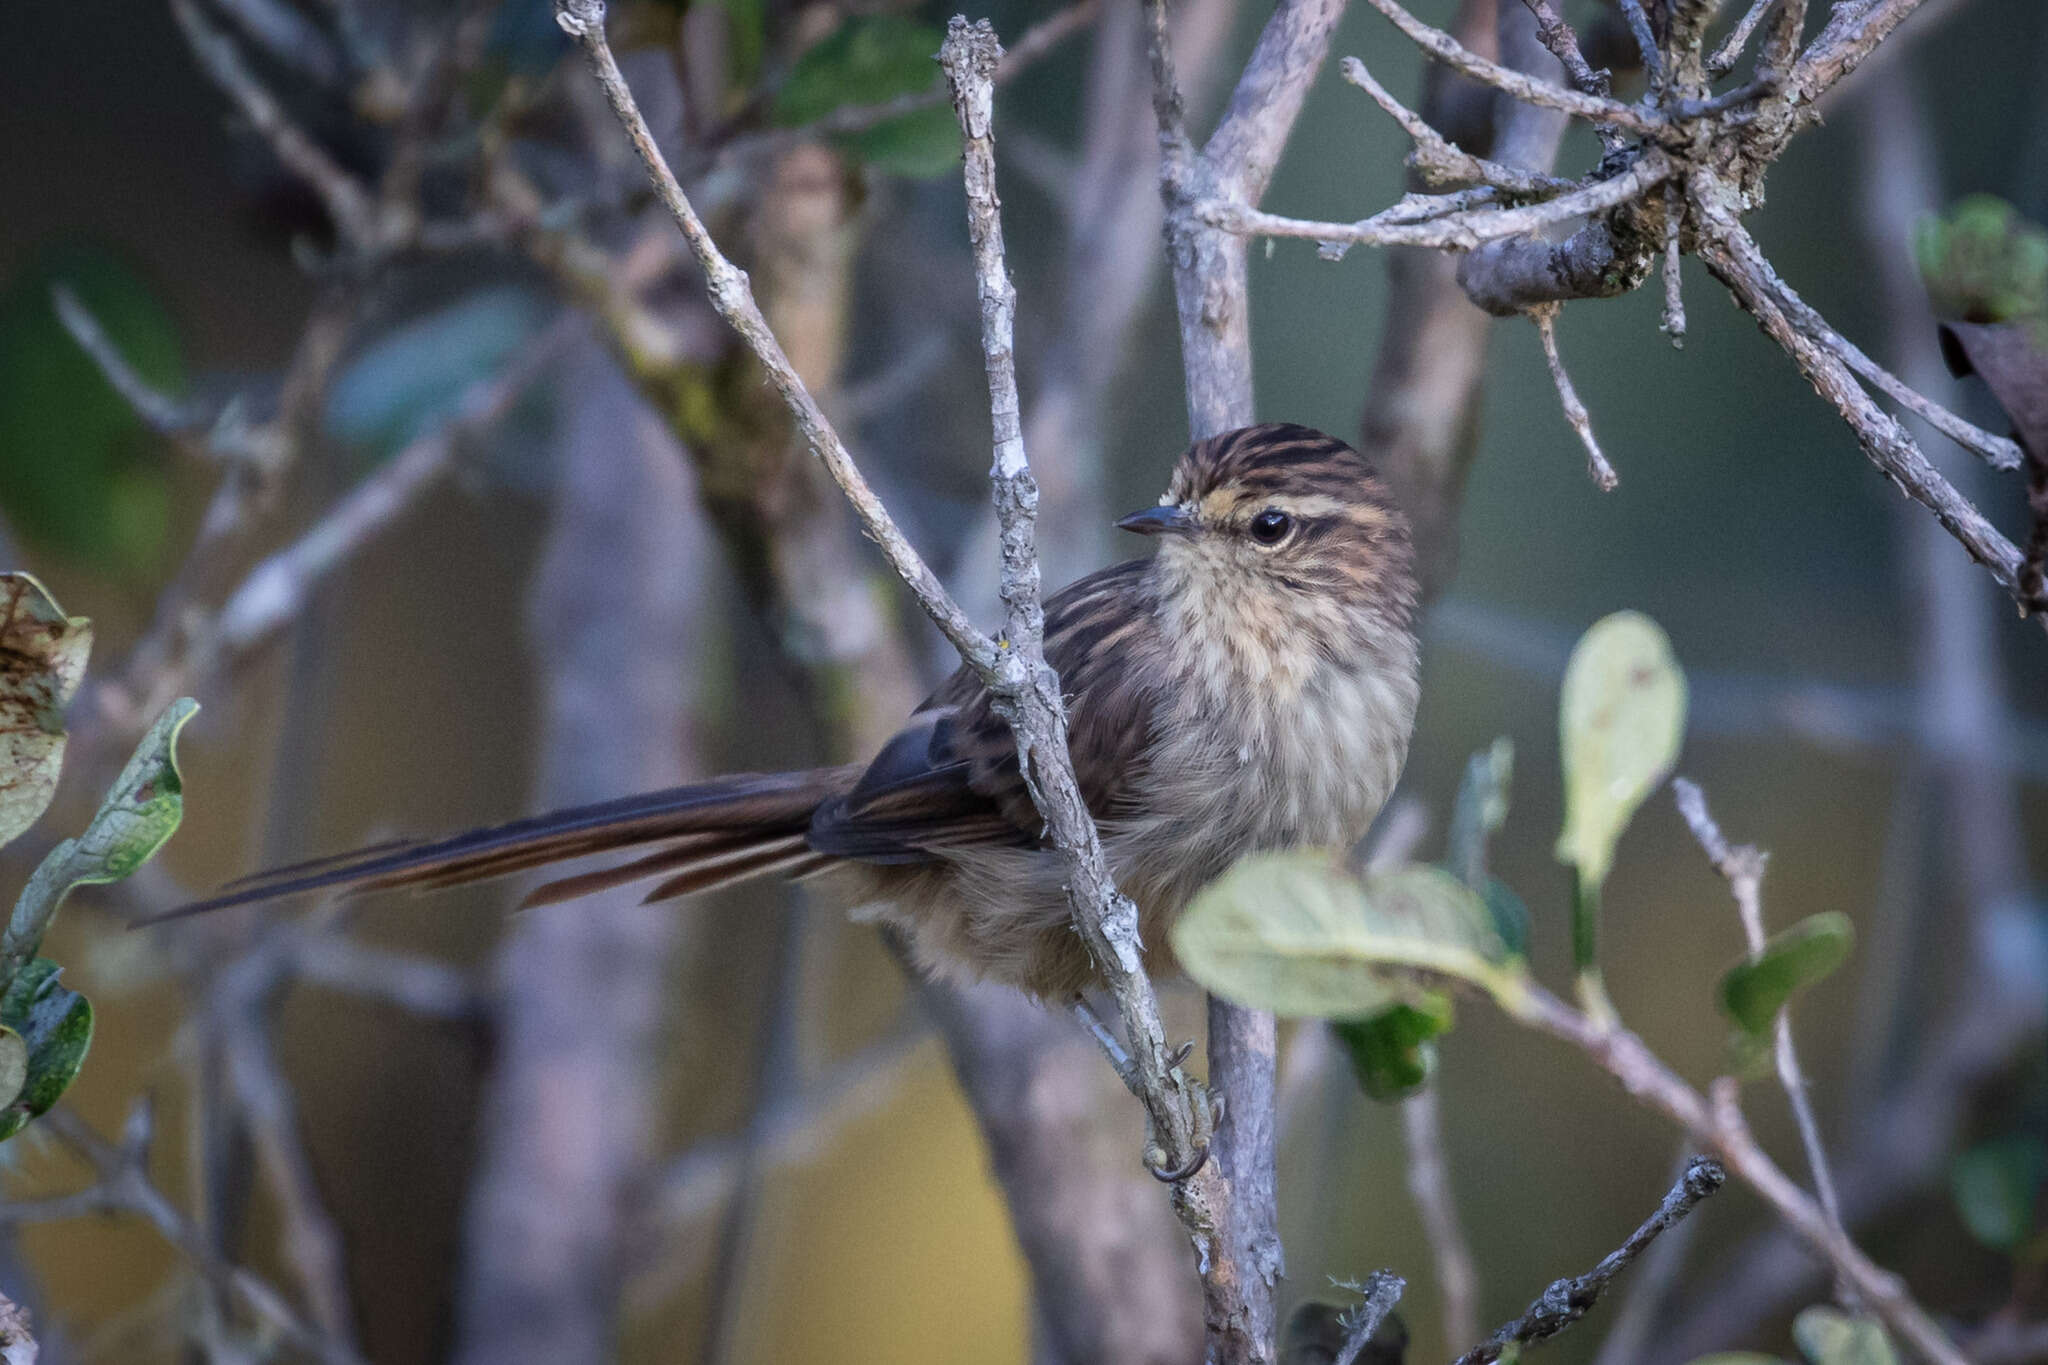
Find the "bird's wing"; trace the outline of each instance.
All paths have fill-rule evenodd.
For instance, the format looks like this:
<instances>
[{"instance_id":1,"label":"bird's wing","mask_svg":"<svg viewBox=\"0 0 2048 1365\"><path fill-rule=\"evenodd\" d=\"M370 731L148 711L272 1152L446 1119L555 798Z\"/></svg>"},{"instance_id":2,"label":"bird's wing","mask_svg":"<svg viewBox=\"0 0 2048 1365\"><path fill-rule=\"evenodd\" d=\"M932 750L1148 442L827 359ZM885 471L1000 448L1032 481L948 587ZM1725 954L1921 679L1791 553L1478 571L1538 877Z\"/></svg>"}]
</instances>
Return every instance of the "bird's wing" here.
<instances>
[{"instance_id":1,"label":"bird's wing","mask_svg":"<svg viewBox=\"0 0 2048 1365\"><path fill-rule=\"evenodd\" d=\"M813 818L806 842L818 852L868 863L903 864L934 861L948 848L970 845L1036 846L1043 826L1022 780L1013 737L976 675L963 667L947 681L878 755L847 795L823 802ZM1128 799L1150 746L1154 691L1164 673L1163 644L1147 561L1133 561L1085 577L1047 599L1045 642L1047 658L1059 675L1068 710L1070 747L1082 796L1097 819L1113 817Z\"/></svg>"}]
</instances>

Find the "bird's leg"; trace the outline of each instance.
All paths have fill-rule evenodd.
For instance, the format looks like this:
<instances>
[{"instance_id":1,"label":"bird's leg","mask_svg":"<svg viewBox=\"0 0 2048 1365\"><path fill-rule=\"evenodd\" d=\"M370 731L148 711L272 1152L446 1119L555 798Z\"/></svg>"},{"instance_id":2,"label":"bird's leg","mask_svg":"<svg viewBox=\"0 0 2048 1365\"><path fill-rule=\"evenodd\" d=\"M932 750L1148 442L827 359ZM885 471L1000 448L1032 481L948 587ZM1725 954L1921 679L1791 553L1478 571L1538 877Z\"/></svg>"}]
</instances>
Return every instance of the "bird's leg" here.
<instances>
[{"instance_id":1,"label":"bird's leg","mask_svg":"<svg viewBox=\"0 0 2048 1365\"><path fill-rule=\"evenodd\" d=\"M1203 1087L1189 1085L1180 1070L1196 1046L1192 1038L1177 1046L1166 1059L1169 1071L1195 1099L1191 1155L1177 1167L1166 1166L1169 1155L1153 1129L1148 1113L1144 1163L1149 1172L1162 1183L1175 1184L1193 1177L1207 1162L1214 1130L1223 1113L1223 1097ZM1074 996L1071 1009L1104 1052L1114 1070L1133 1095L1142 1098L1141 1082L1131 1057L1108 1024L1083 995Z\"/></svg>"}]
</instances>

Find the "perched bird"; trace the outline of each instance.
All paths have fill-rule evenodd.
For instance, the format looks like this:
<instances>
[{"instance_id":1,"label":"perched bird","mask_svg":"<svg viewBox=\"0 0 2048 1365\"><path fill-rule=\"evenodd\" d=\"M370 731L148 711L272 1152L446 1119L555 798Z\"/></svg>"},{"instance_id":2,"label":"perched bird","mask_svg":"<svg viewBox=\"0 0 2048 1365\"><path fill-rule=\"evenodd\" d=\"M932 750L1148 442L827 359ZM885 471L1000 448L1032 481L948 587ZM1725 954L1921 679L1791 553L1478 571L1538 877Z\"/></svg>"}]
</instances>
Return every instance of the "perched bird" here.
<instances>
[{"instance_id":1,"label":"perched bird","mask_svg":"<svg viewBox=\"0 0 2048 1365\"><path fill-rule=\"evenodd\" d=\"M1411 547L1405 522L1366 459L1341 441L1300 425L1251 426L1195 443L1180 459L1161 503L1116 524L1161 541L1156 555L1087 575L1046 601L1045 650L1068 700L1071 757L1116 882L1140 907L1142 938L1160 968L1169 924L1197 890L1248 851L1349 844L1363 835L1395 785L1406 755L1419 689ZM524 903L551 904L619 885L651 880L650 903L772 874L833 884L859 916L895 926L925 968L944 977L1000 979L1047 999L1065 999L1094 983L1097 972L1071 922L1063 869L1022 782L1012 737L978 678L964 667L949 677L870 762L773 775L737 775L497 825L434 841L400 841L253 875L173 916L321 889L439 888L630 848L637 858L542 884Z\"/></svg>"}]
</instances>

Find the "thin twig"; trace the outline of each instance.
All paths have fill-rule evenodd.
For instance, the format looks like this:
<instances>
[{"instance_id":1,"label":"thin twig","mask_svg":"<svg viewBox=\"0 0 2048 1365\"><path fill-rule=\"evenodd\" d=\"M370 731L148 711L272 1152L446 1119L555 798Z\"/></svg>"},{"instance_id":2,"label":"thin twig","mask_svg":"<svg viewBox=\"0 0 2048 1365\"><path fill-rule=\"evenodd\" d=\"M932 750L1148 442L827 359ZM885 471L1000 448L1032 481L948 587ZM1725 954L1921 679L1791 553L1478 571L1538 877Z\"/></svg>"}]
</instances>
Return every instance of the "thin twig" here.
<instances>
[{"instance_id":1,"label":"thin twig","mask_svg":"<svg viewBox=\"0 0 2048 1365\"><path fill-rule=\"evenodd\" d=\"M1556 1335L1584 1317L1611 1282L1654 1242L1659 1235L1687 1217L1700 1202L1720 1188L1727 1177L1718 1163L1700 1156L1692 1160L1681 1177L1664 1198L1659 1208L1618 1247L1584 1275L1553 1282L1522 1316L1496 1330L1489 1341L1460 1357L1455 1365L1492 1365L1510 1345L1534 1343Z\"/></svg>"},{"instance_id":2,"label":"thin twig","mask_svg":"<svg viewBox=\"0 0 2048 1365\"><path fill-rule=\"evenodd\" d=\"M1537 328L1543 351L1565 418L1579 438L1587 453L1589 474L1601 491L1611 491L1618 485L1618 476L1602 451L1592 430L1589 413L1578 395L1561 358L1555 338L1554 322L1561 305L1549 303L1530 310L1530 315Z\"/></svg>"},{"instance_id":3,"label":"thin twig","mask_svg":"<svg viewBox=\"0 0 2048 1365\"><path fill-rule=\"evenodd\" d=\"M733 137L717 150L716 164L722 168L741 161L776 156L801 143L861 133L905 116L947 106L951 97L942 80L927 89L911 92L873 103L843 105L809 123L792 128L766 130ZM993 78L998 86L1013 80L1055 50L1071 36L1093 25L1099 16L1103 0L1080 0L1037 23L1006 49Z\"/></svg>"},{"instance_id":4,"label":"thin twig","mask_svg":"<svg viewBox=\"0 0 2048 1365\"><path fill-rule=\"evenodd\" d=\"M999 594L1006 610L997 704L1015 733L1024 777L1055 844L1067 852L1076 921L1116 999L1130 1043L1132 1066L1126 1078L1153 1116L1156 1137L1167 1157L1156 1166L1183 1171L1202 1160L1200 1135L1207 1122L1196 1108L1171 1113L1182 1099L1200 1102L1170 1079L1179 1071L1163 1053L1164 1035L1152 986L1143 969L1135 906L1109 879L1096 830L1073 774L1059 684L1043 653L1044 619L1035 536L1038 491L1024 448L1014 361L1015 294L1005 262L992 136L993 74L1001 51L988 21L971 24L956 15L940 54L963 134L969 233L975 263L994 443L991 483L999 520L1003 566ZM1161 1049L1155 1062L1150 1055L1156 1035Z\"/></svg>"},{"instance_id":5,"label":"thin twig","mask_svg":"<svg viewBox=\"0 0 2048 1365\"><path fill-rule=\"evenodd\" d=\"M1381 1270L1371 1273L1363 1285L1346 1285L1361 1295L1361 1303L1343 1317L1348 1329L1345 1338L1331 1365L1354 1365L1399 1302L1407 1287L1405 1279L1392 1271Z\"/></svg>"},{"instance_id":6,"label":"thin twig","mask_svg":"<svg viewBox=\"0 0 2048 1365\"><path fill-rule=\"evenodd\" d=\"M209 1282L222 1289L291 1344L328 1365L364 1365L353 1350L331 1338L300 1316L277 1287L243 1267L222 1261L211 1252L198 1228L148 1179L147 1166L152 1127L147 1103L133 1111L119 1145L107 1142L66 1108L55 1109L40 1120L44 1127L84 1158L95 1172L95 1184L73 1194L38 1200L0 1203L0 1228L67 1219L93 1214L126 1213L144 1218Z\"/></svg>"},{"instance_id":7,"label":"thin twig","mask_svg":"<svg viewBox=\"0 0 2048 1365\"><path fill-rule=\"evenodd\" d=\"M321 200L342 236L361 248L373 246L380 236L377 206L370 192L319 144L294 123L271 91L248 69L233 39L213 27L200 13L196 0L170 0L171 9L192 51L212 81L233 99L238 108L268 143L282 164L305 182Z\"/></svg>"},{"instance_id":8,"label":"thin twig","mask_svg":"<svg viewBox=\"0 0 2048 1365\"><path fill-rule=\"evenodd\" d=\"M574 316L564 314L532 340L499 373L472 385L431 429L418 436L342 498L292 544L256 565L224 602L210 628L200 631L189 673L199 674L228 665L268 640L298 615L318 584L421 498L449 469L464 437L485 429L501 419L547 367L580 324Z\"/></svg>"},{"instance_id":9,"label":"thin twig","mask_svg":"<svg viewBox=\"0 0 2048 1365\"><path fill-rule=\"evenodd\" d=\"M1239 235L1297 238L1332 244L1379 246L1416 246L1469 251L1487 242L1531 234L1584 215L1601 213L1637 198L1672 175L1675 168L1664 155L1651 152L1623 173L1541 203L1508 208L1485 208L1449 213L1417 223L1406 217L1377 216L1351 223L1308 221L1271 214L1230 201L1204 201L1196 206L1204 221Z\"/></svg>"},{"instance_id":10,"label":"thin twig","mask_svg":"<svg viewBox=\"0 0 2048 1365\"><path fill-rule=\"evenodd\" d=\"M1345 80L1365 91L1388 115L1396 120L1416 144L1411 159L1416 170L1430 183L1457 183L1478 185L1519 195L1551 197L1579 188L1575 182L1519 169L1471 154L1449 141L1418 114L1400 103L1373 77L1360 58L1346 57L1339 64Z\"/></svg>"},{"instance_id":11,"label":"thin twig","mask_svg":"<svg viewBox=\"0 0 2048 1365\"><path fill-rule=\"evenodd\" d=\"M1836 4L1826 25L1791 68L1786 80L1786 90L1795 103L1811 104L1854 70L1896 29L1927 0L1873 0L1862 7Z\"/></svg>"},{"instance_id":12,"label":"thin twig","mask_svg":"<svg viewBox=\"0 0 2048 1365\"><path fill-rule=\"evenodd\" d=\"M1762 20L1780 0L1753 0L1751 7L1731 31L1723 43L1708 60L1706 68L1708 76L1716 79L1725 75L1735 67L1752 34Z\"/></svg>"},{"instance_id":13,"label":"thin twig","mask_svg":"<svg viewBox=\"0 0 2048 1365\"><path fill-rule=\"evenodd\" d=\"M1562 63L1574 89L1588 95L1604 98L1610 95L1611 78L1605 70L1596 71L1590 66L1577 33L1548 0L1523 0L1537 21L1538 34L1545 47Z\"/></svg>"},{"instance_id":14,"label":"thin twig","mask_svg":"<svg viewBox=\"0 0 2048 1365\"><path fill-rule=\"evenodd\" d=\"M132 366L94 316L68 285L60 282L51 286L51 302L58 319L123 401L156 433L167 437L186 437L204 428L213 419L208 404L181 401L154 387Z\"/></svg>"},{"instance_id":15,"label":"thin twig","mask_svg":"<svg viewBox=\"0 0 2048 1365\"><path fill-rule=\"evenodd\" d=\"M1663 60L1647 16L1640 0L1618 0L1627 26L1636 45L1653 98L1660 98L1664 93L1666 79Z\"/></svg>"},{"instance_id":16,"label":"thin twig","mask_svg":"<svg viewBox=\"0 0 2048 1365\"><path fill-rule=\"evenodd\" d=\"M2020 580L2021 552L1943 478L1898 421L1875 404L1836 349L1799 327L1779 300L1781 284L1752 237L1712 193L1692 195L1693 202L1709 219L1699 250L1700 257L1793 360L1815 388L1837 408L1874 464L1907 494L1923 505L2006 590L2024 602Z\"/></svg>"},{"instance_id":17,"label":"thin twig","mask_svg":"<svg viewBox=\"0 0 2048 1365\"><path fill-rule=\"evenodd\" d=\"M1979 457L1996 470L2019 470L2025 458L2017 442L1978 427L1904 382L1836 330L1781 277L1773 274L1768 281L1776 298L1795 323L1828 348L1834 351L1849 367L1898 404L1928 423L1930 427Z\"/></svg>"},{"instance_id":18,"label":"thin twig","mask_svg":"<svg viewBox=\"0 0 2048 1365\"><path fill-rule=\"evenodd\" d=\"M1740 1109L1738 1085L1728 1077L1716 1082L1709 1097L1686 1083L1630 1030L1588 1017L1532 981L1507 1006L1517 1021L1575 1047L1615 1078L1631 1096L1675 1122L1730 1172L1745 1181L1795 1234L1828 1260L1840 1281L1850 1286L1896 1336L1936 1365L1968 1365L1941 1328L1911 1296L1901 1278L1875 1265L1757 1143Z\"/></svg>"},{"instance_id":19,"label":"thin twig","mask_svg":"<svg viewBox=\"0 0 2048 1365\"><path fill-rule=\"evenodd\" d=\"M1673 779L1672 786L1679 811L1714 867L1727 881L1736 902L1751 961L1762 954L1766 941L1760 890L1768 855L1751 845L1731 846L1712 817L1701 787L1682 777ZM1779 1080L1792 1108L1822 1210L1829 1221L1846 1236L1838 1195L1806 1081L1793 1040L1788 1007L1780 1007L1774 1022L1775 1060Z\"/></svg>"},{"instance_id":20,"label":"thin twig","mask_svg":"<svg viewBox=\"0 0 2048 1365\"><path fill-rule=\"evenodd\" d=\"M1639 134L1655 134L1667 127L1661 119L1618 101L1564 89L1499 64L1470 51L1450 35L1419 20L1394 0L1367 0L1413 42L1437 60L1470 77L1526 103L1563 112L1590 122L1614 124Z\"/></svg>"},{"instance_id":21,"label":"thin twig","mask_svg":"<svg viewBox=\"0 0 2048 1365\"><path fill-rule=\"evenodd\" d=\"M1647 1348L1654 1342L1662 1310L1684 1270L1698 1225L1688 1220L1665 1232L1641 1259L1633 1274L1591 1365L1638 1365L1649 1355ZM1681 1174L1694 1158L1682 1151L1675 1165Z\"/></svg>"},{"instance_id":22,"label":"thin twig","mask_svg":"<svg viewBox=\"0 0 2048 1365\"><path fill-rule=\"evenodd\" d=\"M1448 1165L1443 1151L1439 1095L1433 1082L1400 1104L1407 1160L1407 1184L1433 1255L1446 1341L1470 1341L1478 1335L1478 1279L1475 1259L1457 1212Z\"/></svg>"},{"instance_id":23,"label":"thin twig","mask_svg":"<svg viewBox=\"0 0 2048 1365\"><path fill-rule=\"evenodd\" d=\"M1663 273L1664 305L1659 329L1670 337L1674 348L1682 349L1687 323L1682 293L1681 249L1680 241L1683 209L1683 193L1675 182L1666 182L1664 193L1666 216Z\"/></svg>"}]
</instances>

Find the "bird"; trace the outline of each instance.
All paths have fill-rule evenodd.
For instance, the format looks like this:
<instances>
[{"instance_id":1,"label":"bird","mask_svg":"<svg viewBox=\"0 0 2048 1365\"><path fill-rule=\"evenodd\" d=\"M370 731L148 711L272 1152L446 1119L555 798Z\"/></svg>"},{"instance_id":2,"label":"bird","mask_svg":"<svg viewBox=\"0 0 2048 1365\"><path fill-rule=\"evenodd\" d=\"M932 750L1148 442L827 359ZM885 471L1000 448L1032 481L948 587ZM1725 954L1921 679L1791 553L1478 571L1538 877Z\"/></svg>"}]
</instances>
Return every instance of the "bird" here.
<instances>
[{"instance_id":1,"label":"bird","mask_svg":"<svg viewBox=\"0 0 2048 1365\"><path fill-rule=\"evenodd\" d=\"M1381 476L1353 446L1310 427L1274 422L1197 440L1179 457L1161 501L1115 524L1158 541L1156 553L1084 576L1045 601L1044 651L1065 696L1072 761L1114 881L1136 903L1148 969L1173 972L1167 929L1200 889L1248 852L1350 846L1364 836L1403 770L1418 701L1417 588L1408 526ZM1050 844L1021 775L1014 739L977 674L964 665L936 689L868 762L773 774L744 773L549 813L432 840L399 840L255 874L164 914L164 919L317 891L432 890L602 855L632 852L631 859L541 883L521 903L529 908L649 881L648 904L771 876L818 882L860 918L892 927L922 970L946 981L1003 981L1045 1001L1073 1000L1101 980L1071 917L1063 858Z\"/></svg>"}]
</instances>

